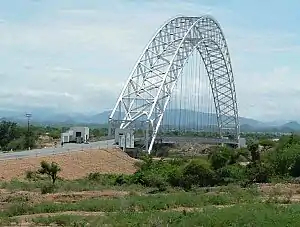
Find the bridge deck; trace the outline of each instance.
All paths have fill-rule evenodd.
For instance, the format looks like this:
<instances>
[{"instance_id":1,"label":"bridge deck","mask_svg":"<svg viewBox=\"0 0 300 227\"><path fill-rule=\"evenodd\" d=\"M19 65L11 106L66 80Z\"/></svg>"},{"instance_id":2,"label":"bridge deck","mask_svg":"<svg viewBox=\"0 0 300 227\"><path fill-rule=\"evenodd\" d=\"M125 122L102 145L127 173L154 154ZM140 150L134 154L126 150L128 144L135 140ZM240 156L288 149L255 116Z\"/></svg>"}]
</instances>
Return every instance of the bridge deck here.
<instances>
[{"instance_id":1,"label":"bridge deck","mask_svg":"<svg viewBox=\"0 0 300 227\"><path fill-rule=\"evenodd\" d=\"M189 137L185 136L181 137L177 136L171 136L167 137L158 137L156 138L156 142L169 143L180 143L189 142L205 144L223 144L221 143L228 144L232 144L237 145L238 143L238 142L233 140L222 138L224 139L218 138L200 137ZM139 141L143 140L143 138L136 138L135 141Z\"/></svg>"},{"instance_id":2,"label":"bridge deck","mask_svg":"<svg viewBox=\"0 0 300 227\"><path fill-rule=\"evenodd\" d=\"M229 144L238 144L238 142L233 140L227 139L216 138L202 137L163 137L155 139L158 140L162 140L163 143L168 143L173 142L177 143L188 142L193 142L207 144L222 144L220 143Z\"/></svg>"}]
</instances>

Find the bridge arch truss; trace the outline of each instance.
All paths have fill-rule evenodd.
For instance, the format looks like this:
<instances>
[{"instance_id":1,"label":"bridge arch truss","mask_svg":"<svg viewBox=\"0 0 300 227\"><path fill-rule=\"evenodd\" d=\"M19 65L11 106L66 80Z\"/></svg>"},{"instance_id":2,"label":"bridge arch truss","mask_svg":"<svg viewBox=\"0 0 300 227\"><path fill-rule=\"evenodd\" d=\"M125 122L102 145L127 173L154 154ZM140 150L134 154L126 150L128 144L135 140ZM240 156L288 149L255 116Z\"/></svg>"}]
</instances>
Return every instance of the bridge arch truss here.
<instances>
[{"instance_id":1,"label":"bridge arch truss","mask_svg":"<svg viewBox=\"0 0 300 227\"><path fill-rule=\"evenodd\" d=\"M119 96L115 106L108 120L113 121L119 114L120 123L118 127L124 129L131 127L132 124L140 119L148 124L151 129L149 140L148 152L151 152L153 145L165 112L178 79L182 74L183 69L193 51L198 51L205 66L212 92L217 118L218 130L220 137L230 134L238 142L240 133L237 103L233 73L228 47L223 33L219 24L213 17L207 15L198 17L187 17L181 16L173 18L165 23L152 38L139 58Z\"/></svg>"}]
</instances>

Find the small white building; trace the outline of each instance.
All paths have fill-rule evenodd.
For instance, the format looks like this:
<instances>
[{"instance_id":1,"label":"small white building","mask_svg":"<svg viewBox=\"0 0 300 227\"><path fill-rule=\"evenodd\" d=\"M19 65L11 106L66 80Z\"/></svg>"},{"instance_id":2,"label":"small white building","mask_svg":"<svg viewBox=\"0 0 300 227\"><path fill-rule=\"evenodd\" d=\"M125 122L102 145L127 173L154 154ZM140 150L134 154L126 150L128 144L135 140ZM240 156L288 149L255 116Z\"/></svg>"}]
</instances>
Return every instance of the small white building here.
<instances>
[{"instance_id":1,"label":"small white building","mask_svg":"<svg viewBox=\"0 0 300 227\"><path fill-rule=\"evenodd\" d=\"M76 142L77 143L85 143L89 141L89 128L87 127L71 127L67 132L61 133L61 142L64 143Z\"/></svg>"}]
</instances>

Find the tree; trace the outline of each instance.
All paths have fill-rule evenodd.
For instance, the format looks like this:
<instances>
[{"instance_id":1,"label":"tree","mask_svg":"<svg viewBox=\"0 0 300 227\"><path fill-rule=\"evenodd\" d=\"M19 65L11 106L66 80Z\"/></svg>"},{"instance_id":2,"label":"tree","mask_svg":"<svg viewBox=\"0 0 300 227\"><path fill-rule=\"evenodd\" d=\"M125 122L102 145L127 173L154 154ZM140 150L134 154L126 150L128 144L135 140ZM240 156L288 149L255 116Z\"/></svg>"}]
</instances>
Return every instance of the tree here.
<instances>
[{"instance_id":1,"label":"tree","mask_svg":"<svg viewBox=\"0 0 300 227\"><path fill-rule=\"evenodd\" d=\"M50 132L49 135L51 138L55 139L59 139L61 135L61 132L59 130L55 130L54 132L54 130Z\"/></svg>"},{"instance_id":2,"label":"tree","mask_svg":"<svg viewBox=\"0 0 300 227\"><path fill-rule=\"evenodd\" d=\"M252 143L247 146L249 151L250 151L251 155L252 162L255 162L260 161L260 155L259 148L259 144L255 143Z\"/></svg>"},{"instance_id":3,"label":"tree","mask_svg":"<svg viewBox=\"0 0 300 227\"><path fill-rule=\"evenodd\" d=\"M280 150L291 147L294 145L298 144L299 146L300 142L300 136L296 134L293 133L289 136L283 136L279 139L278 146L275 148L278 150Z\"/></svg>"},{"instance_id":4,"label":"tree","mask_svg":"<svg viewBox=\"0 0 300 227\"><path fill-rule=\"evenodd\" d=\"M211 151L208 157L209 157L209 160L214 170L215 169L216 170L224 167L227 165L231 165L237 163L237 162L242 154L241 150L232 149L227 147L216 147L215 149Z\"/></svg>"},{"instance_id":5,"label":"tree","mask_svg":"<svg viewBox=\"0 0 300 227\"><path fill-rule=\"evenodd\" d=\"M194 159L189 162L183 169L182 174L182 178L184 181L185 188L189 189L192 185L196 185L201 187L212 186L214 185L214 172L211 168L210 163L205 160L201 159Z\"/></svg>"},{"instance_id":6,"label":"tree","mask_svg":"<svg viewBox=\"0 0 300 227\"><path fill-rule=\"evenodd\" d=\"M7 149L7 145L13 140L17 138L18 134L17 125L16 123L8 121L2 121L0 124L0 146L2 150L6 150Z\"/></svg>"},{"instance_id":7,"label":"tree","mask_svg":"<svg viewBox=\"0 0 300 227\"><path fill-rule=\"evenodd\" d=\"M264 139L260 141L259 144L259 145L263 146L263 148L265 151L275 146L276 143L273 141L269 139Z\"/></svg>"},{"instance_id":8,"label":"tree","mask_svg":"<svg viewBox=\"0 0 300 227\"><path fill-rule=\"evenodd\" d=\"M106 128L93 128L95 129L91 129L90 132L91 137L98 138L102 137L103 136L107 135L107 133L108 133Z\"/></svg>"},{"instance_id":9,"label":"tree","mask_svg":"<svg viewBox=\"0 0 300 227\"><path fill-rule=\"evenodd\" d=\"M25 134L25 147L28 148L34 148L36 144L36 138L37 140L36 136L32 130L28 131Z\"/></svg>"},{"instance_id":10,"label":"tree","mask_svg":"<svg viewBox=\"0 0 300 227\"><path fill-rule=\"evenodd\" d=\"M45 161L42 161L41 163L41 167L38 171L38 173L43 174L44 176L44 174L48 175L51 179L53 184L54 185L57 178L57 173L61 171L61 169L58 165L57 163L53 162L50 164Z\"/></svg>"},{"instance_id":11,"label":"tree","mask_svg":"<svg viewBox=\"0 0 300 227\"><path fill-rule=\"evenodd\" d=\"M209 161L210 161L213 168L214 169L216 170L226 166L227 165L229 161L229 157L223 154L224 153L216 150L212 151L209 155Z\"/></svg>"},{"instance_id":12,"label":"tree","mask_svg":"<svg viewBox=\"0 0 300 227\"><path fill-rule=\"evenodd\" d=\"M15 139L9 142L8 146L7 144L7 148L8 152L10 150L16 151L17 150L24 150L25 148L25 137L21 137L16 139Z\"/></svg>"},{"instance_id":13,"label":"tree","mask_svg":"<svg viewBox=\"0 0 300 227\"><path fill-rule=\"evenodd\" d=\"M300 156L300 145L296 144L294 144L294 145L280 149L276 149L276 150L269 153L266 157L268 162L272 168L275 174L283 176L286 176L290 174L293 176L297 176L298 175L300 171L298 173L298 168Z\"/></svg>"}]
</instances>

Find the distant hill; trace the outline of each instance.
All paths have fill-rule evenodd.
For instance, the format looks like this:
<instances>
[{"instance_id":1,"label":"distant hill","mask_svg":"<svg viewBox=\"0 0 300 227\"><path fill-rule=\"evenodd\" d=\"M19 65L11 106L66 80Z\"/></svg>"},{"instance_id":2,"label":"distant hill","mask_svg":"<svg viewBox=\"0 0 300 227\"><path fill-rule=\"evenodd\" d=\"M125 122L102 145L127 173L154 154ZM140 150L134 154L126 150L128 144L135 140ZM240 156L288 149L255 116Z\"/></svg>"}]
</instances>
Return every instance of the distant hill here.
<instances>
[{"instance_id":1,"label":"distant hill","mask_svg":"<svg viewBox=\"0 0 300 227\"><path fill-rule=\"evenodd\" d=\"M293 130L294 131L300 131L300 125L299 123L295 121L290 121L292 122L289 122L281 126L281 128L288 128Z\"/></svg>"},{"instance_id":2,"label":"distant hill","mask_svg":"<svg viewBox=\"0 0 300 227\"><path fill-rule=\"evenodd\" d=\"M107 124L109 115L110 115L111 111L105 111L97 114L63 113L58 113L50 109L37 108L32 111L32 117L31 121L36 124L51 125L73 125L77 124L92 125L102 125ZM190 110L183 110L174 109L166 111L163 123L168 124L174 122L178 122L179 116L181 117L180 125L195 124L200 124L199 121L203 125L213 124L217 124L216 118L216 114L212 114L197 112ZM241 131L259 131L272 132L270 131L279 132L300 132L300 124L295 121L291 121L287 123L280 125L275 125L278 123L272 122L264 122L258 121L254 119L243 117L239 118L240 123ZM8 110L10 111L0 110L0 120L8 120L15 121L19 123L26 123L27 120L25 116L25 112L16 111Z\"/></svg>"}]
</instances>

